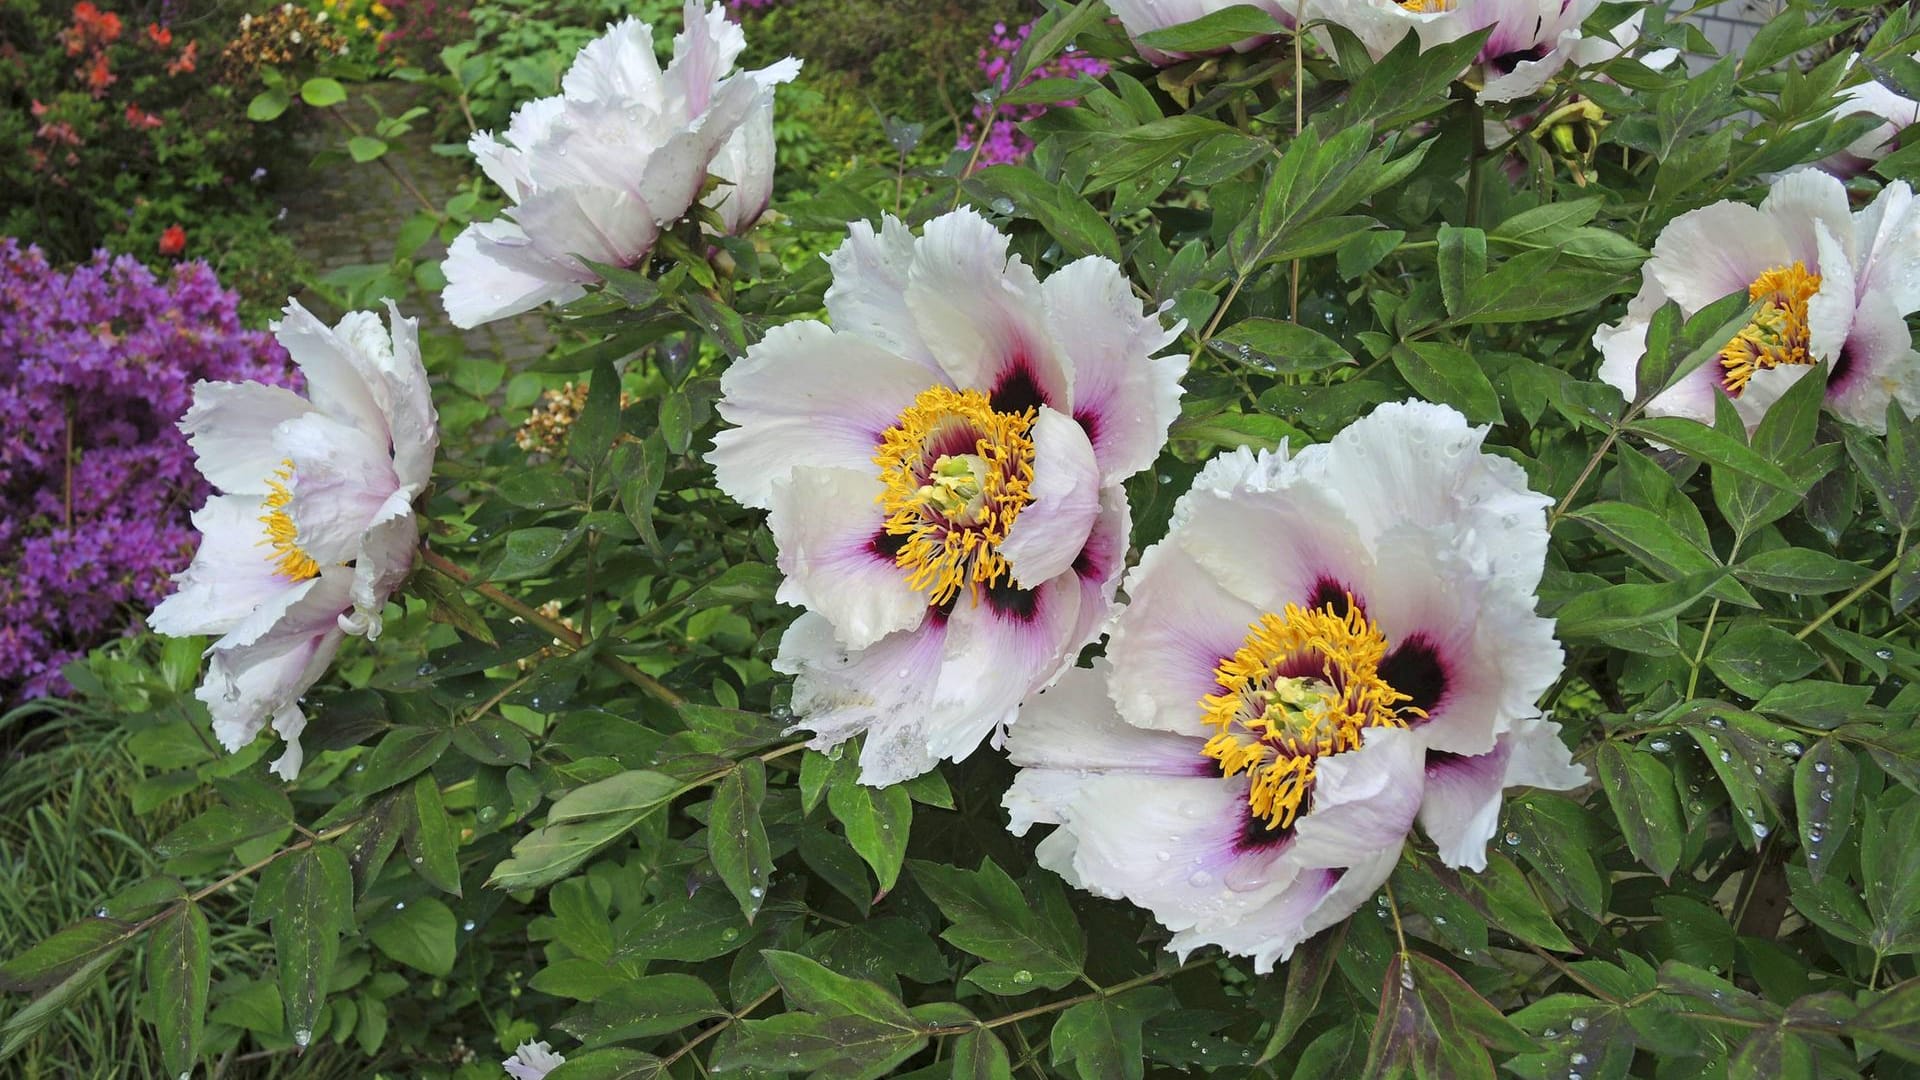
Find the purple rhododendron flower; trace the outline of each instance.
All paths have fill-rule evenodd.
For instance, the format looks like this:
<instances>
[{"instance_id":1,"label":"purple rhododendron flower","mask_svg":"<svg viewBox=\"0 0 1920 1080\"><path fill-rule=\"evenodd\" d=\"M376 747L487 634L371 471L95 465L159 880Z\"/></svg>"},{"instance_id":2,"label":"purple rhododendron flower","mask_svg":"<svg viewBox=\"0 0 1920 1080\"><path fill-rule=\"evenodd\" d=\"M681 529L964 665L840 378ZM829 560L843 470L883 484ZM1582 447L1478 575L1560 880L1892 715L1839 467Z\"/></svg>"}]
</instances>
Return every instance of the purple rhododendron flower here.
<instances>
[{"instance_id":1,"label":"purple rhododendron flower","mask_svg":"<svg viewBox=\"0 0 1920 1080\"><path fill-rule=\"evenodd\" d=\"M980 165L1013 163L1022 160L1033 150L1033 142L1017 126L1044 114L1049 108L1074 105L1073 100L1049 104L1002 107L985 135L985 144L980 153ZM992 87L1003 93L1015 88L1013 59L1030 34L1034 24L1030 22L1010 31L1004 23L996 23L988 43L979 50L977 63ZM1106 74L1110 66L1104 61L1071 48L1034 71L1020 86L1042 78L1070 78L1081 75L1097 78ZM973 109L974 123L960 133L958 149L972 149L991 106L979 102Z\"/></svg>"},{"instance_id":2,"label":"purple rhododendron flower","mask_svg":"<svg viewBox=\"0 0 1920 1080\"><path fill-rule=\"evenodd\" d=\"M100 641L138 626L138 616L166 594L169 575L187 566L196 542L187 517L207 496L185 437L174 426L189 404L197 380L253 380L289 385L287 355L267 333L242 329L236 314L237 294L222 289L205 263L181 263L164 282L131 256L110 257L104 252L68 273L50 267L40 250L0 236L0 413L10 418L0 445L0 703L66 690L60 667Z\"/></svg>"}]
</instances>

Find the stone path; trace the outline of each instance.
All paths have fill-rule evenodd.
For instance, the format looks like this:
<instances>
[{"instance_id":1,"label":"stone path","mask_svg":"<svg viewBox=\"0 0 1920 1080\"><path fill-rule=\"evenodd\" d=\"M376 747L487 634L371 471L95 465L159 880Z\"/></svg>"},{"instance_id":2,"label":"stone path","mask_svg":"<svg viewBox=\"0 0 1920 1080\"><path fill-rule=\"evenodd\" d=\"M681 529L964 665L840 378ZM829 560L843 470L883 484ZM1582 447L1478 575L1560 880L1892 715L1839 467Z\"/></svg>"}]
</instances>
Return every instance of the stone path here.
<instances>
[{"instance_id":1,"label":"stone path","mask_svg":"<svg viewBox=\"0 0 1920 1080\"><path fill-rule=\"evenodd\" d=\"M319 171L306 165L318 151L344 146L346 134L340 124L309 114L309 125L297 136L301 160L289 164L304 174L283 190L287 229L316 277L347 266L389 262L401 227L422 208L420 196L440 207L477 173L469 156L443 156L432 152L432 116L421 116L412 132L392 144L384 160L392 164L392 172L378 163L350 164ZM452 329L435 297L416 292L400 301L404 314L420 316L425 331L459 334L470 354L523 363L543 355L553 343L543 315L532 313L463 332ZM387 116L397 115L418 103L435 104L421 87L385 81L357 91L375 97ZM361 130L371 132L377 117L371 106L358 95L342 108ZM440 258L446 248L436 239L417 255L420 260Z\"/></svg>"}]
</instances>

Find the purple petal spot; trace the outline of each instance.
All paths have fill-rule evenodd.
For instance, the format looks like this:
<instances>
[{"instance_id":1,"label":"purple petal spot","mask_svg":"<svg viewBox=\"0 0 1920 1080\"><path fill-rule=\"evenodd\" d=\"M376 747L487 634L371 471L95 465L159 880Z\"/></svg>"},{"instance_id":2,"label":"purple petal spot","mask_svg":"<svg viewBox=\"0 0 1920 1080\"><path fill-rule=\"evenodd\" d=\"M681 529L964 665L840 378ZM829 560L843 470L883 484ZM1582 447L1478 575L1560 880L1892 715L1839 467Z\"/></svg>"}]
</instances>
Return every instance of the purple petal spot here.
<instances>
[{"instance_id":1,"label":"purple petal spot","mask_svg":"<svg viewBox=\"0 0 1920 1080\"><path fill-rule=\"evenodd\" d=\"M1037 382L1025 357L1016 358L1003 373L989 397L991 406L995 412L1016 414L1048 404Z\"/></svg>"},{"instance_id":2,"label":"purple petal spot","mask_svg":"<svg viewBox=\"0 0 1920 1080\"><path fill-rule=\"evenodd\" d=\"M869 550L890 562L895 561L908 542L910 536L903 534L892 534L883 529L875 534L869 542Z\"/></svg>"},{"instance_id":3,"label":"purple petal spot","mask_svg":"<svg viewBox=\"0 0 1920 1080\"><path fill-rule=\"evenodd\" d=\"M1037 590L1021 589L1009 583L989 586L985 591L985 600L996 614L1024 623L1034 620L1038 606Z\"/></svg>"},{"instance_id":4,"label":"purple petal spot","mask_svg":"<svg viewBox=\"0 0 1920 1080\"><path fill-rule=\"evenodd\" d=\"M1090 443L1098 445L1101 422L1099 414L1090 410L1076 412L1073 417L1086 434Z\"/></svg>"},{"instance_id":5,"label":"purple petal spot","mask_svg":"<svg viewBox=\"0 0 1920 1080\"><path fill-rule=\"evenodd\" d=\"M1487 61L1488 66L1503 75L1511 74L1522 62L1536 62L1544 58L1548 50L1541 44L1528 49L1510 52L1494 57Z\"/></svg>"},{"instance_id":6,"label":"purple petal spot","mask_svg":"<svg viewBox=\"0 0 1920 1080\"><path fill-rule=\"evenodd\" d=\"M1284 827L1271 826L1265 819L1254 816L1250 806L1242 806L1241 810L1243 817L1241 831L1234 844L1234 850L1238 853L1265 851L1291 844L1295 838L1297 822L1311 809L1313 794L1310 784L1306 794L1302 799L1295 824Z\"/></svg>"},{"instance_id":7,"label":"purple petal spot","mask_svg":"<svg viewBox=\"0 0 1920 1080\"><path fill-rule=\"evenodd\" d=\"M1349 614L1349 600L1352 590L1343 583L1329 576L1322 576L1316 579L1307 606L1311 610L1320 610L1332 605L1336 616L1345 617Z\"/></svg>"},{"instance_id":8,"label":"purple petal spot","mask_svg":"<svg viewBox=\"0 0 1920 1080\"><path fill-rule=\"evenodd\" d=\"M944 627L951 615L960 594L956 592L944 601L929 605L928 620L935 627Z\"/></svg>"},{"instance_id":9,"label":"purple petal spot","mask_svg":"<svg viewBox=\"0 0 1920 1080\"><path fill-rule=\"evenodd\" d=\"M1856 344L1849 339L1842 347L1829 374L1827 388L1829 394L1842 390L1856 371Z\"/></svg>"},{"instance_id":10,"label":"purple petal spot","mask_svg":"<svg viewBox=\"0 0 1920 1080\"><path fill-rule=\"evenodd\" d=\"M1387 684L1411 698L1402 704L1402 709L1420 709L1431 715L1444 700L1448 687L1448 676L1446 667L1437 649L1424 635L1416 634L1403 641L1381 663L1378 673Z\"/></svg>"}]
</instances>

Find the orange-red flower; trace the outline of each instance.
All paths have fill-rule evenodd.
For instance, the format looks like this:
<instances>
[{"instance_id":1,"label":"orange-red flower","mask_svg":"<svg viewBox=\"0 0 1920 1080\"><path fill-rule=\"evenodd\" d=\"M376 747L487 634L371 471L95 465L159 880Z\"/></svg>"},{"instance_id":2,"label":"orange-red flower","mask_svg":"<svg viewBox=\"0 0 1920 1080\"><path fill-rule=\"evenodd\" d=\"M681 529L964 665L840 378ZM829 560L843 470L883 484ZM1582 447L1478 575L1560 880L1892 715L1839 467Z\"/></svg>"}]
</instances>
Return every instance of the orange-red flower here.
<instances>
[{"instance_id":1,"label":"orange-red flower","mask_svg":"<svg viewBox=\"0 0 1920 1080\"><path fill-rule=\"evenodd\" d=\"M183 253L186 247L187 239L186 232L182 226L176 223L164 230L159 240L158 247L159 253L164 256L177 256Z\"/></svg>"},{"instance_id":2,"label":"orange-red flower","mask_svg":"<svg viewBox=\"0 0 1920 1080\"><path fill-rule=\"evenodd\" d=\"M172 34L170 29L155 23L150 23L147 29L147 38L156 46L163 49L169 47L172 42Z\"/></svg>"},{"instance_id":3,"label":"orange-red flower","mask_svg":"<svg viewBox=\"0 0 1920 1080\"><path fill-rule=\"evenodd\" d=\"M81 77L96 98L100 97L111 84L117 80L110 70L107 57L104 52L96 52L91 59L80 71Z\"/></svg>"},{"instance_id":4,"label":"orange-red flower","mask_svg":"<svg viewBox=\"0 0 1920 1080\"><path fill-rule=\"evenodd\" d=\"M164 122L160 116L143 110L134 104L128 104L125 113L125 118L129 126L142 130L151 130L162 126Z\"/></svg>"},{"instance_id":5,"label":"orange-red flower","mask_svg":"<svg viewBox=\"0 0 1920 1080\"><path fill-rule=\"evenodd\" d=\"M122 29L121 19L117 14L101 11L89 0L81 0L72 8L73 25L62 34L69 55L77 56L90 49L98 49L118 39Z\"/></svg>"},{"instance_id":6,"label":"orange-red flower","mask_svg":"<svg viewBox=\"0 0 1920 1080\"><path fill-rule=\"evenodd\" d=\"M184 73L190 73L195 70L197 55L197 40L189 41L177 58L167 63L166 68L168 74L174 76Z\"/></svg>"}]
</instances>

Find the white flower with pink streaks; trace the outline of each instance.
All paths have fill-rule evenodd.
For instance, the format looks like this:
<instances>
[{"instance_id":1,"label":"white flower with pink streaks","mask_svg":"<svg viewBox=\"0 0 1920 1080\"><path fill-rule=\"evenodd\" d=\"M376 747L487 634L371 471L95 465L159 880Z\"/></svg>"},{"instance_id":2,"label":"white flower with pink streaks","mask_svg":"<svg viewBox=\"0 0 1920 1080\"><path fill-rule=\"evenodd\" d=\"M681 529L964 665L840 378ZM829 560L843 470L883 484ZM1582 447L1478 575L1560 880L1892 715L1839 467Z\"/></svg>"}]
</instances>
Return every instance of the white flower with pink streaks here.
<instances>
[{"instance_id":1,"label":"white flower with pink streaks","mask_svg":"<svg viewBox=\"0 0 1920 1080\"><path fill-rule=\"evenodd\" d=\"M1631 398L1651 317L1669 297L1688 316L1729 293L1742 292L1765 305L1717 356L1653 399L1647 412L1713 422L1716 396L1728 397L1751 429L1773 403L1817 362L1830 364L1825 404L1836 416L1875 432L1884 432L1888 402L1897 399L1909 415L1920 413L1920 361L1904 316L1920 308L1920 208L1906 182L1889 183L1864 210L1852 211L1841 181L1820 171L1804 170L1776 178L1759 207L1724 200L1680 216L1664 227L1643 270L1643 285L1619 323L1600 328L1593 341L1603 355L1599 376Z\"/></svg>"},{"instance_id":2,"label":"white flower with pink streaks","mask_svg":"<svg viewBox=\"0 0 1920 1080\"><path fill-rule=\"evenodd\" d=\"M412 567L419 532L413 504L429 482L438 441L437 422L417 341L416 321L392 312L389 331L372 312L352 312L330 328L294 301L273 330L304 376L306 396L257 383L200 382L180 428L189 435L201 473L218 490L192 518L203 539L190 567L175 577L177 588L148 617L149 628L170 635L214 635L207 673L197 695L209 707L216 736L230 752L250 744L269 723L287 745L272 769L287 780L296 777L304 758L298 738L307 721L298 701L328 668L345 634L380 635L382 607Z\"/></svg>"},{"instance_id":3,"label":"white flower with pink streaks","mask_svg":"<svg viewBox=\"0 0 1920 1080\"><path fill-rule=\"evenodd\" d=\"M784 578L778 597L806 609L784 637L775 667L796 677L792 709L821 749L866 732L861 778L873 786L898 782L965 755L1013 717L1021 700L1054 680L1106 623L1124 559L1130 516L1121 482L1154 462L1177 413L1184 356L1155 357L1177 335L1134 297L1118 265L1099 257L1082 258L1041 281L989 222L968 209L933 219L919 238L891 217L877 231L860 222L829 260L835 278L825 298L832 325L808 320L775 328L724 375L719 413L735 427L719 433L710 456L721 489L748 506L768 509Z\"/></svg>"},{"instance_id":4,"label":"white flower with pink streaks","mask_svg":"<svg viewBox=\"0 0 1920 1080\"><path fill-rule=\"evenodd\" d=\"M502 1065L511 1080L543 1080L553 1070L566 1062L565 1056L553 1051L546 1041L530 1042L519 1045L513 1056L503 1061Z\"/></svg>"},{"instance_id":5,"label":"white flower with pink streaks","mask_svg":"<svg viewBox=\"0 0 1920 1080\"><path fill-rule=\"evenodd\" d=\"M1167 538L1148 550L1127 581L1128 604L1115 619L1104 658L1027 703L1007 739L1019 774L1004 799L1016 835L1039 823L1055 827L1036 850L1040 862L1085 890L1145 907L1174 934L1168 947L1183 954L1209 943L1252 958L1262 973L1315 933L1342 920L1386 880L1416 819L1449 865L1481 869L1506 787L1574 788L1586 779L1535 704L1563 669L1551 622L1533 610L1546 552L1545 497L1529 490L1519 466L1480 450L1485 433L1447 407L1414 402L1382 406L1329 442L1289 456L1240 450L1212 460L1177 507Z\"/></svg>"}]
</instances>

